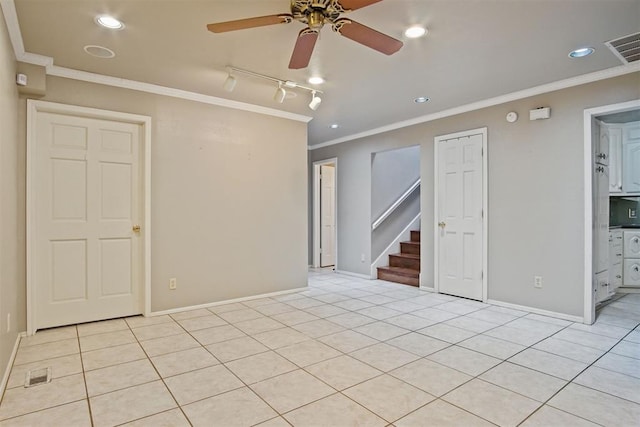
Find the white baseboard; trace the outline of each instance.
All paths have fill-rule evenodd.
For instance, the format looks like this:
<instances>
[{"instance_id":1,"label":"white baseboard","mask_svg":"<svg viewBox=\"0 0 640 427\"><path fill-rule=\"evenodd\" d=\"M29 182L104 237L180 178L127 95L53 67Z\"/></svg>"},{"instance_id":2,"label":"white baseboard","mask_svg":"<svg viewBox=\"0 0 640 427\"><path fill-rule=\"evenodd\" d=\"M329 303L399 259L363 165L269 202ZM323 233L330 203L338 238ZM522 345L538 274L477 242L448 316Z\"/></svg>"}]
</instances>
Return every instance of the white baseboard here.
<instances>
[{"instance_id":1,"label":"white baseboard","mask_svg":"<svg viewBox=\"0 0 640 427\"><path fill-rule=\"evenodd\" d=\"M354 277L359 278L370 280L373 278L369 276L364 274L356 273L347 271L339 270L335 270L335 273L345 275Z\"/></svg>"},{"instance_id":2,"label":"white baseboard","mask_svg":"<svg viewBox=\"0 0 640 427\"><path fill-rule=\"evenodd\" d=\"M423 286L419 286L419 289L423 291L435 293L436 292L434 288L432 287Z\"/></svg>"},{"instance_id":3,"label":"white baseboard","mask_svg":"<svg viewBox=\"0 0 640 427\"><path fill-rule=\"evenodd\" d=\"M307 286L303 287L287 290L268 293L245 297L238 298L203 304L183 307L159 311L150 312L149 317L171 314L205 308L228 304L241 302L264 298L292 293L304 290Z\"/></svg>"},{"instance_id":4,"label":"white baseboard","mask_svg":"<svg viewBox=\"0 0 640 427\"><path fill-rule=\"evenodd\" d=\"M486 302L489 304L517 310L524 311L541 315L579 323L584 323L584 317L570 315L531 307L508 303L489 299Z\"/></svg>"},{"instance_id":5,"label":"white baseboard","mask_svg":"<svg viewBox=\"0 0 640 427\"><path fill-rule=\"evenodd\" d=\"M410 240L410 232L413 227L420 227L420 212L412 220L399 234L376 259L371 265L371 279L377 278L377 267L388 266L388 256L391 254L400 252L400 242Z\"/></svg>"},{"instance_id":6,"label":"white baseboard","mask_svg":"<svg viewBox=\"0 0 640 427\"><path fill-rule=\"evenodd\" d=\"M26 336L26 332L22 332L17 335L12 352L7 364L4 374L2 378L2 382L0 384L0 401L4 394L15 358L19 347L20 340Z\"/></svg>"}]
</instances>

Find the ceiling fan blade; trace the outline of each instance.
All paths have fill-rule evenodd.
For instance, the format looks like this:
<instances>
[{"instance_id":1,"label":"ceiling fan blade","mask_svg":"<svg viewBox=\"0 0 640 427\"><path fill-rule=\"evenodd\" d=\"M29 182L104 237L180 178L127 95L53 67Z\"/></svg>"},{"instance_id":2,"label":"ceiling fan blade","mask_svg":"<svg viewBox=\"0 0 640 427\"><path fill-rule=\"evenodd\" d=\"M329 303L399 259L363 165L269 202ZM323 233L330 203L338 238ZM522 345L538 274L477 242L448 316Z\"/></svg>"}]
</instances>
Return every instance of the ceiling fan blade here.
<instances>
[{"instance_id":1,"label":"ceiling fan blade","mask_svg":"<svg viewBox=\"0 0 640 427\"><path fill-rule=\"evenodd\" d=\"M383 0L339 0L338 2L346 11L354 10L368 6Z\"/></svg>"},{"instance_id":2,"label":"ceiling fan blade","mask_svg":"<svg viewBox=\"0 0 640 427\"><path fill-rule=\"evenodd\" d=\"M333 25L333 30L350 39L387 55L390 55L396 52L403 46L402 42L371 28L349 19L337 19Z\"/></svg>"},{"instance_id":3,"label":"ceiling fan blade","mask_svg":"<svg viewBox=\"0 0 640 427\"><path fill-rule=\"evenodd\" d=\"M289 69L297 69L306 68L308 65L316 43L319 33L316 31L309 28L304 28L299 34L289 64Z\"/></svg>"},{"instance_id":4,"label":"ceiling fan blade","mask_svg":"<svg viewBox=\"0 0 640 427\"><path fill-rule=\"evenodd\" d=\"M212 32L216 33L220 33L251 28L279 24L290 23L293 19L292 15L288 14L280 14L276 15L273 15L258 17L244 19L224 22L208 24L207 29Z\"/></svg>"}]
</instances>

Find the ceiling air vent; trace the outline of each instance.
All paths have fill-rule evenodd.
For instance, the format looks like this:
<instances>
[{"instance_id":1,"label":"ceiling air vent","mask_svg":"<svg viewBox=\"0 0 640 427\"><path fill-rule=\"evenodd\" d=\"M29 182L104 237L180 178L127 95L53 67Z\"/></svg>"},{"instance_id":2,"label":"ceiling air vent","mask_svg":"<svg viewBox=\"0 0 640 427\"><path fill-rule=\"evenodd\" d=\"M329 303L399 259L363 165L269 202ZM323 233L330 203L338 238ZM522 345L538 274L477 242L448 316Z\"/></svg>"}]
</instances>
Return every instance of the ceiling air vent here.
<instances>
[{"instance_id":1,"label":"ceiling air vent","mask_svg":"<svg viewBox=\"0 0 640 427\"><path fill-rule=\"evenodd\" d=\"M624 64L628 64L640 60L640 32L639 32L606 42L605 44Z\"/></svg>"}]
</instances>

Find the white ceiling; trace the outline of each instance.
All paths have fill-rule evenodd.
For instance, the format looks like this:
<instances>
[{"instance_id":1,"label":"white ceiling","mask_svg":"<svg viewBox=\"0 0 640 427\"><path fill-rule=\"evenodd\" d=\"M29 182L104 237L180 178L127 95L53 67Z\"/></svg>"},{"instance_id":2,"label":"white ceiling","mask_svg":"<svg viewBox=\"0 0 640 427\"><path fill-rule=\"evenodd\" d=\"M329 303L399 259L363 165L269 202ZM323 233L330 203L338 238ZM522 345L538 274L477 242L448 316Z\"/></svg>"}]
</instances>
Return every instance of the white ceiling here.
<instances>
[{"instance_id":1,"label":"white ceiling","mask_svg":"<svg viewBox=\"0 0 640 427\"><path fill-rule=\"evenodd\" d=\"M315 117L309 124L309 145L314 145L406 120L552 82L623 65L604 45L605 41L640 31L640 0L385 0L349 14L349 18L404 41L404 47L396 55L386 56L336 34L327 25L322 31L309 67L300 71L287 68L297 34L304 26L299 22L218 34L205 30L208 23L289 12L289 0L14 0L26 52L50 56L58 66L181 89ZM326 80L322 104L315 113L308 108L309 94L303 91L280 105L274 101L275 84L249 77L239 76L235 91L229 93L222 89L228 65L303 84L310 75L322 75ZM127 27L120 32L97 27L94 17L106 13L123 20ZM82 49L89 44L105 46L116 52L115 59L102 59L89 56ZM411 24L424 24L429 30L427 37L410 40L404 39L403 30ZM583 45L596 47L595 55L580 59L568 59L568 52ZM430 103L417 104L412 101L419 96L431 97ZM340 123L338 130L328 129L331 123Z\"/></svg>"}]
</instances>

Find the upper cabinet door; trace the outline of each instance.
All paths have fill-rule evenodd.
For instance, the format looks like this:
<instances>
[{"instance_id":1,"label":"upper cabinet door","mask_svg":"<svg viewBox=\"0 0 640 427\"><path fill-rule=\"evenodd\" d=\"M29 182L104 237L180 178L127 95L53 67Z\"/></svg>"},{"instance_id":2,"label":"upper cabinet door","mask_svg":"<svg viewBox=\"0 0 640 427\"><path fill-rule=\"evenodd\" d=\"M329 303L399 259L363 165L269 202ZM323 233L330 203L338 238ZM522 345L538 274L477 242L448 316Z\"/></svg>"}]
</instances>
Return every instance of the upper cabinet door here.
<instances>
[{"instance_id":1,"label":"upper cabinet door","mask_svg":"<svg viewBox=\"0 0 640 427\"><path fill-rule=\"evenodd\" d=\"M624 152L623 177L623 188L626 193L640 192L640 125L636 126L631 126L624 129L624 138L623 142Z\"/></svg>"},{"instance_id":2,"label":"upper cabinet door","mask_svg":"<svg viewBox=\"0 0 640 427\"><path fill-rule=\"evenodd\" d=\"M611 129L602 128L607 134L609 149L609 193L618 193L622 192L622 154L623 150L622 145L622 128L609 128ZM605 137L601 134L601 138ZM601 141L601 146L604 141Z\"/></svg>"}]
</instances>

